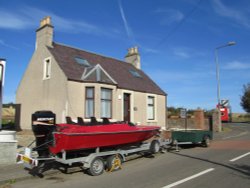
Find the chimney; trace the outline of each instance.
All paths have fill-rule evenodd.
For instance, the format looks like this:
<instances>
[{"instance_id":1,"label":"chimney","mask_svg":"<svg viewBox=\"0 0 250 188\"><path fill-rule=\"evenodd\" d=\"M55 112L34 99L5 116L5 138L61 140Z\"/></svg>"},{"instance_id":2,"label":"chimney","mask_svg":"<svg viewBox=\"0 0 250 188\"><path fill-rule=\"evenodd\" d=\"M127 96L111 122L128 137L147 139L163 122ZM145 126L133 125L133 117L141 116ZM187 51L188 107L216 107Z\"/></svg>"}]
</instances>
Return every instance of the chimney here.
<instances>
[{"instance_id":1,"label":"chimney","mask_svg":"<svg viewBox=\"0 0 250 188\"><path fill-rule=\"evenodd\" d=\"M128 49L128 53L125 57L125 61L128 63L132 64L134 66L138 69L141 69L140 56L140 55L138 51L138 47L133 47Z\"/></svg>"},{"instance_id":2,"label":"chimney","mask_svg":"<svg viewBox=\"0 0 250 188\"><path fill-rule=\"evenodd\" d=\"M53 38L53 31L54 27L51 24L51 18L48 16L44 18L40 21L40 26L36 31L36 49L38 49L45 46L54 47L52 46Z\"/></svg>"}]
</instances>

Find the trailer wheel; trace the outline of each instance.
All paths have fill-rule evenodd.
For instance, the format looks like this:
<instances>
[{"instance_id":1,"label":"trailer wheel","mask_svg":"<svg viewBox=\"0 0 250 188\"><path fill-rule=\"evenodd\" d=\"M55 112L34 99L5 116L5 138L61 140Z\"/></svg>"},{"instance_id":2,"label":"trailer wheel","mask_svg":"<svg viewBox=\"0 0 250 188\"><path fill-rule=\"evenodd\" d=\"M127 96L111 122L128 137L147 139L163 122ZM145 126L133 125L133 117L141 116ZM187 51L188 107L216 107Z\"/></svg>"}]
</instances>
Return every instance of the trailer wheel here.
<instances>
[{"instance_id":1,"label":"trailer wheel","mask_svg":"<svg viewBox=\"0 0 250 188\"><path fill-rule=\"evenodd\" d=\"M210 145L210 140L209 136L206 135L203 140L203 146L205 147L209 147Z\"/></svg>"},{"instance_id":2,"label":"trailer wheel","mask_svg":"<svg viewBox=\"0 0 250 188\"><path fill-rule=\"evenodd\" d=\"M116 171L120 169L121 169L122 160L120 156L121 155L116 154L118 155L112 155L107 158L107 165L106 163L107 171L109 172Z\"/></svg>"},{"instance_id":3,"label":"trailer wheel","mask_svg":"<svg viewBox=\"0 0 250 188\"><path fill-rule=\"evenodd\" d=\"M153 140L151 143L150 148L151 149L149 149L152 154L158 153L160 149L160 144L157 140Z\"/></svg>"},{"instance_id":4,"label":"trailer wheel","mask_svg":"<svg viewBox=\"0 0 250 188\"><path fill-rule=\"evenodd\" d=\"M88 168L88 173L93 176L97 176L102 174L104 171L104 162L102 158L100 157L96 157L91 163L89 170Z\"/></svg>"}]
</instances>

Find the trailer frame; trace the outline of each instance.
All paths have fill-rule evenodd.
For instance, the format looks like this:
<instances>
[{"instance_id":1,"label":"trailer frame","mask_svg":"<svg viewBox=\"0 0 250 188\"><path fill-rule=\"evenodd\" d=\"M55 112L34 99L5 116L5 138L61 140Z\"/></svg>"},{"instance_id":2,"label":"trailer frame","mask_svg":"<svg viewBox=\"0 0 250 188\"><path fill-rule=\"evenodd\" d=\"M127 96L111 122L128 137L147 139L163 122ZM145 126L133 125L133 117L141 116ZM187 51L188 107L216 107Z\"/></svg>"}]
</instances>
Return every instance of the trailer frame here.
<instances>
[{"instance_id":1,"label":"trailer frame","mask_svg":"<svg viewBox=\"0 0 250 188\"><path fill-rule=\"evenodd\" d=\"M94 176L102 174L104 170L107 163L108 158L112 156L113 161L112 166L108 166L108 171L112 171L112 169L118 169L118 165L121 169L121 163L126 161L128 156L132 154L147 153L153 153L151 154L157 153L160 151L165 152L165 151L171 143L171 139L157 138L147 142L144 142L139 145L132 145L124 147L116 148L101 148L99 147L94 149L94 152L90 152L85 156L69 157L70 152L64 151L61 152L61 156L58 155L50 157L44 158L37 158L36 152L32 151L32 148L25 148L24 153L17 153L17 160L23 163L26 168L31 169L35 167L39 167L39 162L44 161L53 160L62 164L71 166L75 163L82 163L83 169L88 170L90 175ZM97 164L93 164L97 158L99 160ZM93 165L96 165L96 171Z\"/></svg>"}]
</instances>

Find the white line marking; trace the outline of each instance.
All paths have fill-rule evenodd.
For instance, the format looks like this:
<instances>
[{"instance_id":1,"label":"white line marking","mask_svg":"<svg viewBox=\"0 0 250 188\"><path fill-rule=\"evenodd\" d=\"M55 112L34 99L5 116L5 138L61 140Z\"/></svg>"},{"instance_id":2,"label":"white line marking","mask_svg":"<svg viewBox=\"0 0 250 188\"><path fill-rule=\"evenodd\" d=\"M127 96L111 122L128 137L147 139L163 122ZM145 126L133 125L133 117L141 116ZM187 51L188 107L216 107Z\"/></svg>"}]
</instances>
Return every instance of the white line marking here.
<instances>
[{"instance_id":1,"label":"white line marking","mask_svg":"<svg viewBox=\"0 0 250 188\"><path fill-rule=\"evenodd\" d=\"M233 159L232 159L228 161L233 162L242 158L248 155L250 155L250 152L247 153Z\"/></svg>"},{"instance_id":2,"label":"white line marking","mask_svg":"<svg viewBox=\"0 0 250 188\"><path fill-rule=\"evenodd\" d=\"M205 170L199 173L192 176L188 177L184 179L171 184L163 187L161 188L170 188L176 186L192 179L196 178L209 172L214 170L214 168L210 168L210 169Z\"/></svg>"},{"instance_id":3,"label":"white line marking","mask_svg":"<svg viewBox=\"0 0 250 188\"><path fill-rule=\"evenodd\" d=\"M232 136L230 136L222 138L224 140L232 138L234 138L246 135L247 134L249 133L247 132L243 132L236 135Z\"/></svg>"}]
</instances>

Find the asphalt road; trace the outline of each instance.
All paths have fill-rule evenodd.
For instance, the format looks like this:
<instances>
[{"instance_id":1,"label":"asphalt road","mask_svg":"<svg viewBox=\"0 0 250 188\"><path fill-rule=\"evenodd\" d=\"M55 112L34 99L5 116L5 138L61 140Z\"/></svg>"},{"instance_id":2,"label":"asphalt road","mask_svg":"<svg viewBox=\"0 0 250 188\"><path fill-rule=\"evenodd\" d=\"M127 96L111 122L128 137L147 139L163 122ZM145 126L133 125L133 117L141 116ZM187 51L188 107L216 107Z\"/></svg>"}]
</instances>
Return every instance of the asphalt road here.
<instances>
[{"instance_id":1,"label":"asphalt road","mask_svg":"<svg viewBox=\"0 0 250 188\"><path fill-rule=\"evenodd\" d=\"M250 187L250 124L225 124L226 130L222 133L216 133L214 140L209 148L205 148L197 146L195 147L190 146L183 148L178 152L173 151L162 154L157 154L153 157L149 157L137 158L124 163L121 170L111 173L105 173L97 177L93 177L86 174L79 168L72 168L67 175L61 172L41 178L36 177L17 182L11 185L13 188L42 187L58 187L62 188L67 187L82 187L86 188L91 187L111 188L115 187L124 188L131 187L146 188L161 188L176 187L195 188L200 187L205 188L209 187L218 188L227 188L229 187L246 188Z\"/></svg>"}]
</instances>

